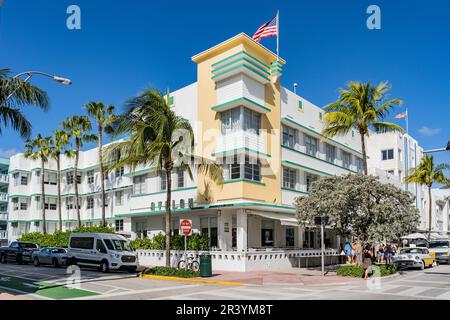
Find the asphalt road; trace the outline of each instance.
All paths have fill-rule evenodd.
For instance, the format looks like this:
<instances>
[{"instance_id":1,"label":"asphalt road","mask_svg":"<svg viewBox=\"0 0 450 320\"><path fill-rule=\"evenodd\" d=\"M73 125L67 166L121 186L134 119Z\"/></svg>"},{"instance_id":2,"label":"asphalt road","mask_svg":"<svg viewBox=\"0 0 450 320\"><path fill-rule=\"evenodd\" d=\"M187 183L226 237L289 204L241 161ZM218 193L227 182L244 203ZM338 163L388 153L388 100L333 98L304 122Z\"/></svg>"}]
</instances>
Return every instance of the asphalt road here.
<instances>
[{"instance_id":1,"label":"asphalt road","mask_svg":"<svg viewBox=\"0 0 450 320\"><path fill-rule=\"evenodd\" d=\"M294 299L361 299L366 300L391 299L450 299L450 265L443 265L422 271L407 271L398 276L388 279L364 281L345 285L322 286L290 285L282 285L260 286L253 285L241 286L229 286L198 283L189 283L139 278L135 275L126 273L115 273L103 274L94 270L84 269L80 270L79 278L77 272L68 275L66 268L55 269L48 267L35 267L31 265L25 265L21 266L9 263L0 266L0 291L12 293L19 299L133 299L210 300L236 300L259 299L263 300Z\"/></svg>"}]
</instances>

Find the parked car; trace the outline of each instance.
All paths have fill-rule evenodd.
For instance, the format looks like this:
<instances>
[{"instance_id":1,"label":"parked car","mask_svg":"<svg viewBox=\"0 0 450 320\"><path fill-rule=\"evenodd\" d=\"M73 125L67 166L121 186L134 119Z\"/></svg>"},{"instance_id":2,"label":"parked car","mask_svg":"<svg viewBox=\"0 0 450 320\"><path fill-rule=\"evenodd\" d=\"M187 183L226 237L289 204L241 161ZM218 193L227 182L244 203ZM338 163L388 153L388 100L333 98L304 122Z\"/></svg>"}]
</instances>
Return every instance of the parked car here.
<instances>
[{"instance_id":1,"label":"parked car","mask_svg":"<svg viewBox=\"0 0 450 320\"><path fill-rule=\"evenodd\" d=\"M7 263L7 261L13 261L19 264L28 263L32 261L31 256L33 251L39 249L39 246L37 244L29 242L21 242L15 241L11 242L9 246L0 248L0 259L1 263Z\"/></svg>"},{"instance_id":2,"label":"parked car","mask_svg":"<svg viewBox=\"0 0 450 320\"><path fill-rule=\"evenodd\" d=\"M450 258L449 254L450 248L450 240L437 240L435 241L430 241L429 244L428 248L430 252L431 255L435 258L438 263L445 263L449 264L450 262Z\"/></svg>"},{"instance_id":3,"label":"parked car","mask_svg":"<svg viewBox=\"0 0 450 320\"><path fill-rule=\"evenodd\" d=\"M67 256L67 252L65 248L48 247L32 252L32 259L34 266L38 267L39 265L43 264L51 265L56 268L60 266L66 265Z\"/></svg>"},{"instance_id":4,"label":"parked car","mask_svg":"<svg viewBox=\"0 0 450 320\"><path fill-rule=\"evenodd\" d=\"M67 258L68 264L90 267L97 267L103 272L107 272L110 270L123 270L131 272L136 272L138 265L138 257L130 242L124 237L118 234L96 233L72 233L70 236Z\"/></svg>"},{"instance_id":5,"label":"parked car","mask_svg":"<svg viewBox=\"0 0 450 320\"><path fill-rule=\"evenodd\" d=\"M407 248L402 248L398 254L394 258L394 263L396 263L399 269L419 268L423 270L424 268L428 267L432 267L435 263L435 259L429 254L429 250L427 248L415 247L411 247Z\"/></svg>"}]
</instances>

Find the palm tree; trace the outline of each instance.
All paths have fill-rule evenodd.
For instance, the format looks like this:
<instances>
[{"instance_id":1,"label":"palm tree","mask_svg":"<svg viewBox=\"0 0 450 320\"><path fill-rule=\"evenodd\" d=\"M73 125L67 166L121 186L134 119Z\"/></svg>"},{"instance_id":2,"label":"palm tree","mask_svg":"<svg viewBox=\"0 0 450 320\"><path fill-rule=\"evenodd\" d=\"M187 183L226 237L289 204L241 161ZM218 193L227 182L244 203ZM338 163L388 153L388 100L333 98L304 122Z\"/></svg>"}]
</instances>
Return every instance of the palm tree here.
<instances>
[{"instance_id":1,"label":"palm tree","mask_svg":"<svg viewBox=\"0 0 450 320\"><path fill-rule=\"evenodd\" d=\"M46 92L20 79L11 77L10 76L10 69L0 69L0 123L5 127L11 125L14 130L19 132L22 138L27 139L30 137L32 126L26 117L19 108L28 105L33 105L45 111L49 108L49 99ZM3 132L0 126L0 134Z\"/></svg>"},{"instance_id":2,"label":"palm tree","mask_svg":"<svg viewBox=\"0 0 450 320\"><path fill-rule=\"evenodd\" d=\"M377 132L381 132L384 130L404 131L401 127L395 124L383 121L389 113L390 109L402 105L402 101L398 99L387 99L387 94L391 87L387 82L382 82L375 87L369 82L365 83L357 82L349 82L346 89L341 89L338 100L324 107L326 112L325 117L326 123L323 132L324 136L328 138L343 134L347 134L350 130L355 129L359 132L361 141L364 174L368 175L367 166L367 158L365 142L365 137L369 135L369 130L373 129Z\"/></svg>"},{"instance_id":3,"label":"palm tree","mask_svg":"<svg viewBox=\"0 0 450 320\"><path fill-rule=\"evenodd\" d=\"M44 165L48 162L51 152L52 137L42 137L39 133L35 138L26 142L24 157L27 158L41 161L40 175L41 189L41 196L40 200L42 213L43 227L43 232L45 235L47 231L46 228L45 199L44 169Z\"/></svg>"},{"instance_id":4,"label":"palm tree","mask_svg":"<svg viewBox=\"0 0 450 320\"><path fill-rule=\"evenodd\" d=\"M92 142L97 140L97 136L92 134L87 133L92 129L91 122L87 116L72 116L62 122L62 126L67 132L70 137L74 138L75 142L75 153L74 176L75 195L76 199L75 204L76 204L76 208L78 224L78 227L81 227L80 206L79 200L78 183L77 174L78 176L79 151L82 146L83 148L84 142Z\"/></svg>"},{"instance_id":5,"label":"palm tree","mask_svg":"<svg viewBox=\"0 0 450 320\"><path fill-rule=\"evenodd\" d=\"M103 154L103 133L104 129L109 127L117 118L114 112L115 107L112 104L105 108L104 104L100 102L91 102L86 105L86 109L89 116L93 117L97 123L98 129L98 158L100 170L101 200L102 198L102 226L106 226L105 203L104 173Z\"/></svg>"},{"instance_id":6,"label":"palm tree","mask_svg":"<svg viewBox=\"0 0 450 320\"><path fill-rule=\"evenodd\" d=\"M57 186L58 208L59 226L59 230L62 231L62 215L61 186L61 173L60 162L61 154L64 154L67 158L71 158L75 155L74 151L65 148L70 144L70 137L65 130L54 130L53 133L53 145L52 145L50 157L56 161L57 167Z\"/></svg>"},{"instance_id":7,"label":"palm tree","mask_svg":"<svg viewBox=\"0 0 450 320\"><path fill-rule=\"evenodd\" d=\"M191 168L219 185L223 184L222 168L219 164L193 154L194 148L194 137L191 125L186 121L177 115L169 108L168 97L166 102L162 93L155 89L149 89L128 102L126 112L118 118L112 126L115 136L129 133L129 138L123 141L115 143L105 150L106 158L115 162L110 166L109 170L127 165L134 170L138 165L154 167L158 174L165 174L167 179L166 198L165 233L166 239L165 244L166 266L170 266L171 203L171 191L172 183L171 174L174 166L187 171L192 180L193 175Z\"/></svg>"},{"instance_id":8,"label":"palm tree","mask_svg":"<svg viewBox=\"0 0 450 320\"><path fill-rule=\"evenodd\" d=\"M423 186L423 185L427 186L428 190L429 204L429 217L428 236L428 240L430 240L432 227L432 194L431 190L433 183L448 183L449 180L444 176L444 170L450 169L450 165L444 164L435 165L433 157L426 154L421 160L419 164L416 168L411 169L409 173L405 178L405 183L416 183Z\"/></svg>"}]
</instances>

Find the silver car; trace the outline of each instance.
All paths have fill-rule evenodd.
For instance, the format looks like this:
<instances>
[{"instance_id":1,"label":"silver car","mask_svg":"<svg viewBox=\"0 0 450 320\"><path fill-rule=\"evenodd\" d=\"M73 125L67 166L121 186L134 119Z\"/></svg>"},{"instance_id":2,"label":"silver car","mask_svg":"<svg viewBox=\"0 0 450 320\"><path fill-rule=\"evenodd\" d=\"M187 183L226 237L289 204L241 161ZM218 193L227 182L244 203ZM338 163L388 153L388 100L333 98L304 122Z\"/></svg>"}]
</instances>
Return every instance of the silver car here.
<instances>
[{"instance_id":1,"label":"silver car","mask_svg":"<svg viewBox=\"0 0 450 320\"><path fill-rule=\"evenodd\" d=\"M60 266L66 265L67 257L67 253L66 249L62 248L57 248L48 247L35 251L33 251L32 255L32 259L34 266L39 267L37 266L48 264L46 265L51 265L56 268Z\"/></svg>"}]
</instances>

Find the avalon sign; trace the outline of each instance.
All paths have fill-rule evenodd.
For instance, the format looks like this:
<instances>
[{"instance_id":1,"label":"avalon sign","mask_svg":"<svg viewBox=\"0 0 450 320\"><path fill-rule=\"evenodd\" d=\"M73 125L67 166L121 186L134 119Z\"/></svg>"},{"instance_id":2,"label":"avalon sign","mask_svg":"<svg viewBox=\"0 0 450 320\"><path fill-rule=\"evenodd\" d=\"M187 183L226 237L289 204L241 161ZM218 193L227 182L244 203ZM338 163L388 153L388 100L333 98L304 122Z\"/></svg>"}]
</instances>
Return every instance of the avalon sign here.
<instances>
[{"instance_id":1,"label":"avalon sign","mask_svg":"<svg viewBox=\"0 0 450 320\"><path fill-rule=\"evenodd\" d=\"M187 236L191 235L192 233L192 220L185 219L181 219L180 222L179 228L181 232L182 235Z\"/></svg>"}]
</instances>

